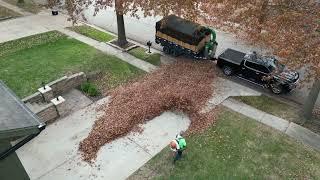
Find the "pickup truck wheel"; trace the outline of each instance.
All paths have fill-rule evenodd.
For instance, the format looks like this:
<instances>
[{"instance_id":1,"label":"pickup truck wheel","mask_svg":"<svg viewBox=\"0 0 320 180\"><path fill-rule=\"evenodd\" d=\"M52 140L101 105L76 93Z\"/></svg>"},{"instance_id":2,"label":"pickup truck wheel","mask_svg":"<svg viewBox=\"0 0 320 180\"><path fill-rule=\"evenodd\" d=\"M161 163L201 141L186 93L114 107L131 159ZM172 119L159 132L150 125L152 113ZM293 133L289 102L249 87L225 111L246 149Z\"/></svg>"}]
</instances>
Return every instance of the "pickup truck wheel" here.
<instances>
[{"instance_id":1,"label":"pickup truck wheel","mask_svg":"<svg viewBox=\"0 0 320 180\"><path fill-rule=\"evenodd\" d=\"M233 69L229 66L223 66L223 73L228 76L231 76L233 73Z\"/></svg>"},{"instance_id":2,"label":"pickup truck wheel","mask_svg":"<svg viewBox=\"0 0 320 180\"><path fill-rule=\"evenodd\" d=\"M172 56L175 57L179 56L179 54L178 50L177 50L173 48L172 47L171 52Z\"/></svg>"},{"instance_id":3,"label":"pickup truck wheel","mask_svg":"<svg viewBox=\"0 0 320 180\"><path fill-rule=\"evenodd\" d=\"M281 86L281 85L274 84L270 84L271 91L275 94L281 94L283 91L282 87Z\"/></svg>"},{"instance_id":4,"label":"pickup truck wheel","mask_svg":"<svg viewBox=\"0 0 320 180\"><path fill-rule=\"evenodd\" d=\"M163 50L165 54L170 54L170 50L169 47L165 46L164 45Z\"/></svg>"}]
</instances>

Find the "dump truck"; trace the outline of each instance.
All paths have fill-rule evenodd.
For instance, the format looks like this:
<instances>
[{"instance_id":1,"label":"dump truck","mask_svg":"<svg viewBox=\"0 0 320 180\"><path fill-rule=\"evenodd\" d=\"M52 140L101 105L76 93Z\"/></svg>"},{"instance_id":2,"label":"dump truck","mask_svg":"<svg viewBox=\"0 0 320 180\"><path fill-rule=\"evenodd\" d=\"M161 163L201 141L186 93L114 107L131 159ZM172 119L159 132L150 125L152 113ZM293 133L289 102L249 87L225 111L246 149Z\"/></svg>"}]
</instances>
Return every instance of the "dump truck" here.
<instances>
[{"instance_id":1,"label":"dump truck","mask_svg":"<svg viewBox=\"0 0 320 180\"><path fill-rule=\"evenodd\" d=\"M156 23L156 35L155 42L163 47L164 53L169 54L173 56L185 55L193 58L200 59L207 59L212 60L215 58L215 54L218 43L216 41L216 34L214 30L196 23L181 18L174 15L170 15L165 17Z\"/></svg>"}]
</instances>

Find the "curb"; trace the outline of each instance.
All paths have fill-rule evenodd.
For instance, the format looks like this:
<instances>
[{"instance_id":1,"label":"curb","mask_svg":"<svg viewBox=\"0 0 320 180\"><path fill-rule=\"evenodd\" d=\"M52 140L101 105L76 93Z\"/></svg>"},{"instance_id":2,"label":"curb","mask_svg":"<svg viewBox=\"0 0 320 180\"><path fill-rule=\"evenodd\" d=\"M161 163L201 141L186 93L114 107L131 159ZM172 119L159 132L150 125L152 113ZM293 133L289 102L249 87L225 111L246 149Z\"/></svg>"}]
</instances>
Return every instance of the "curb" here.
<instances>
[{"instance_id":1,"label":"curb","mask_svg":"<svg viewBox=\"0 0 320 180\"><path fill-rule=\"evenodd\" d=\"M226 107L232 110L241 114L257 121L263 124L279 131L300 142L315 149L316 150L320 151L320 135L313 132L299 125L294 123L262 111L255 108L246 104L231 98L229 98L224 101L221 104ZM250 112L254 112L256 115L255 114L254 118Z\"/></svg>"}]
</instances>

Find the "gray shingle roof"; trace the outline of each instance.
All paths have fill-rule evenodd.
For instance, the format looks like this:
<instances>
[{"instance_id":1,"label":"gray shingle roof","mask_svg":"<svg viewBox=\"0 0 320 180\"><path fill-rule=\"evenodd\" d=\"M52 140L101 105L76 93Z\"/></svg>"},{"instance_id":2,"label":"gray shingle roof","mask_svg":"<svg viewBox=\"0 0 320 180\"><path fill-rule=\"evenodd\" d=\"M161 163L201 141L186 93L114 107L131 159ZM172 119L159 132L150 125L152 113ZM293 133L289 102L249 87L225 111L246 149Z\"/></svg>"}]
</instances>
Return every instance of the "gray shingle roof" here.
<instances>
[{"instance_id":1,"label":"gray shingle roof","mask_svg":"<svg viewBox=\"0 0 320 180\"><path fill-rule=\"evenodd\" d=\"M34 113L32 113L16 95L0 80L0 139L7 139L7 138L23 136L33 134L39 132L38 128L41 123Z\"/></svg>"}]
</instances>

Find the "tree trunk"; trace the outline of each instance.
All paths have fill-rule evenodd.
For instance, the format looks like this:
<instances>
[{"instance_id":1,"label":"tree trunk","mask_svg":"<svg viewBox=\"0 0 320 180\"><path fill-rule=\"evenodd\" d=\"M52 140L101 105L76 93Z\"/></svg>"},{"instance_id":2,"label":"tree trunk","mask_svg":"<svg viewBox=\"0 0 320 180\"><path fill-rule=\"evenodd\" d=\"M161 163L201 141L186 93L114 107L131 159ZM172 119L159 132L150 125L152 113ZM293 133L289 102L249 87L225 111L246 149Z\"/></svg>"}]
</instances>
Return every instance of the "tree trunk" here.
<instances>
[{"instance_id":1,"label":"tree trunk","mask_svg":"<svg viewBox=\"0 0 320 180\"><path fill-rule=\"evenodd\" d=\"M312 112L314 108L316 102L319 95L320 89L320 79L318 78L316 78L314 82L307 98L303 106L303 114L304 116L307 120L311 118L312 116Z\"/></svg>"},{"instance_id":2,"label":"tree trunk","mask_svg":"<svg viewBox=\"0 0 320 180\"><path fill-rule=\"evenodd\" d=\"M264 0L261 6L260 13L260 15L258 19L259 24L258 28L258 32L261 33L263 24L264 24L266 19L268 8L269 0Z\"/></svg>"},{"instance_id":3,"label":"tree trunk","mask_svg":"<svg viewBox=\"0 0 320 180\"><path fill-rule=\"evenodd\" d=\"M117 20L118 37L118 45L121 47L125 46L128 42L126 38L125 30L124 19L123 14L116 12Z\"/></svg>"}]
</instances>

